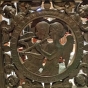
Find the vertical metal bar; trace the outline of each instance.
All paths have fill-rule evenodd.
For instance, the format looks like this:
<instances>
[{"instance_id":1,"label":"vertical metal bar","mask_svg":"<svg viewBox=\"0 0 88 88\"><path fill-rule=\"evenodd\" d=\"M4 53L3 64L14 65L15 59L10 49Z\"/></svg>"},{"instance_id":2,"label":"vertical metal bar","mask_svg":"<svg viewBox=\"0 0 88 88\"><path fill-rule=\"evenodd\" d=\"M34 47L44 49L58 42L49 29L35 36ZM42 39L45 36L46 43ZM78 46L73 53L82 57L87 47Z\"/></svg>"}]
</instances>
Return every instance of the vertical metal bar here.
<instances>
[{"instance_id":1,"label":"vertical metal bar","mask_svg":"<svg viewBox=\"0 0 88 88\"><path fill-rule=\"evenodd\" d=\"M2 17L0 13L0 23L2 21Z\"/></svg>"},{"instance_id":2,"label":"vertical metal bar","mask_svg":"<svg viewBox=\"0 0 88 88\"><path fill-rule=\"evenodd\" d=\"M1 27L0 29L0 88L5 88L5 83L4 70L4 63L3 62L5 61L3 61L2 48L2 38ZM1 14L0 16L0 22L1 20Z\"/></svg>"}]
</instances>

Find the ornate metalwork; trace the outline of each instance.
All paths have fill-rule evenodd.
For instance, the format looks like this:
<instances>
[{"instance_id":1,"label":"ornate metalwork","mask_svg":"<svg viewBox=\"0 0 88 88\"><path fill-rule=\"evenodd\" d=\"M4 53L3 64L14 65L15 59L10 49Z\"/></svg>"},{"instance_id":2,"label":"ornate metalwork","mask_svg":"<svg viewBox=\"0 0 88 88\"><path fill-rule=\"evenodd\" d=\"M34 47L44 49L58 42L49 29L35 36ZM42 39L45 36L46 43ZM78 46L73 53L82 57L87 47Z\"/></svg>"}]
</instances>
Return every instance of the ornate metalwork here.
<instances>
[{"instance_id":1,"label":"ornate metalwork","mask_svg":"<svg viewBox=\"0 0 88 88\"><path fill-rule=\"evenodd\" d=\"M0 52L0 64L0 79L2 80L1 84L2 88L20 88L18 87L27 88L60 88L58 87L67 88L72 88L73 85L72 82L68 82L72 79L76 87L88 87L88 60L87 62L88 54L88 33L87 20L88 22L87 16L88 12L87 11L87 6L88 4L80 1L80 3L74 0L73 1L47 0L49 1L43 0L31 0L29 1L1 1L0 4L0 9L1 15L5 18L9 19L8 23L5 19L0 22Z\"/></svg>"}]
</instances>

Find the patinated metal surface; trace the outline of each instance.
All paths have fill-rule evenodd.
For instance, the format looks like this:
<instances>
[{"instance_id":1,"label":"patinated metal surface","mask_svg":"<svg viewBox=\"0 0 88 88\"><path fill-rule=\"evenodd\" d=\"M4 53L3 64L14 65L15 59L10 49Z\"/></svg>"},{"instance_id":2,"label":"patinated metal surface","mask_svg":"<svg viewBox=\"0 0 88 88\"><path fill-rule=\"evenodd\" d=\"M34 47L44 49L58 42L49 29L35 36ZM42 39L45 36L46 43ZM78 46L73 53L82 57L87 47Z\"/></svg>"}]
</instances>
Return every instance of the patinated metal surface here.
<instances>
[{"instance_id":1,"label":"patinated metal surface","mask_svg":"<svg viewBox=\"0 0 88 88\"><path fill-rule=\"evenodd\" d=\"M81 5L79 2L73 1L69 1L52 0L48 1L44 0L32 0L34 1L28 0L30 1L1 1L0 4L0 11L3 17L9 19L9 23L5 20L0 21L0 42L0 62L1 60L0 69L0 78L2 81L1 86L2 84L2 88L17 88L21 86L23 88L72 88L72 83L69 82L69 80L74 78L74 82L77 87L81 87L88 86L88 56L88 28L87 21L88 23L87 14L88 14L87 9L87 3L82 2ZM79 72L82 71L82 73Z\"/></svg>"},{"instance_id":2,"label":"patinated metal surface","mask_svg":"<svg viewBox=\"0 0 88 88\"><path fill-rule=\"evenodd\" d=\"M4 70L4 62L3 64L4 60L3 62L3 57L2 44L2 31L0 27L0 79L4 79L0 82L0 85L2 85L2 88L6 87L5 86L4 87L5 83ZM1 25L1 24L0 23L0 25Z\"/></svg>"}]
</instances>

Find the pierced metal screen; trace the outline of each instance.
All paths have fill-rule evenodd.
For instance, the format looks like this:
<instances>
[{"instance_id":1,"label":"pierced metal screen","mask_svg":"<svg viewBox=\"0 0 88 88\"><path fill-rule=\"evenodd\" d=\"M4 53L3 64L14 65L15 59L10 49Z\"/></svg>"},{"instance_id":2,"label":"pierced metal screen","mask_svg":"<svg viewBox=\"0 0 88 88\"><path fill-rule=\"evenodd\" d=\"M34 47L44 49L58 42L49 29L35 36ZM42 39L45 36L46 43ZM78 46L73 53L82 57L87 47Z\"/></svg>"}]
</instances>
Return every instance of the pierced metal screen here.
<instances>
[{"instance_id":1,"label":"pierced metal screen","mask_svg":"<svg viewBox=\"0 0 88 88\"><path fill-rule=\"evenodd\" d=\"M0 80L1 80L0 84L0 88L53 88L67 88L80 87L87 88L88 84L88 31L88 4L80 0L81 1L72 1L66 0L68 1L60 0L47 0L49 1L43 0L31 0L27 1L0 1L0 7L1 17L2 19L0 23Z\"/></svg>"}]
</instances>

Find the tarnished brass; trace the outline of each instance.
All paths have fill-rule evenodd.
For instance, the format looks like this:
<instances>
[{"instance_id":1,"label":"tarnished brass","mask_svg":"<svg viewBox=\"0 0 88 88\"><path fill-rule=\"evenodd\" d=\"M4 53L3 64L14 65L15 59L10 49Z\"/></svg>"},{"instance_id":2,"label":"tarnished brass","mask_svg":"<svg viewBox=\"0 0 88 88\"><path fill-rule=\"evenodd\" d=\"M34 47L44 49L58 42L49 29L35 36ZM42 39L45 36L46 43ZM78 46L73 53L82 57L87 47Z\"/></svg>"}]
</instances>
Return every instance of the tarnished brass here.
<instances>
[{"instance_id":1,"label":"tarnished brass","mask_svg":"<svg viewBox=\"0 0 88 88\"><path fill-rule=\"evenodd\" d=\"M79 0L75 1L75 0L44 0L36 0L22 1L18 0L14 1L8 1L0 1L0 12L4 19L0 20L0 73L0 80L2 80L0 83L0 88L20 88L18 87L27 88L73 88L73 83L74 81L75 86L78 87L88 87L88 34L88 19L87 17L88 13L87 8L88 4L87 3L85 4ZM73 82L70 82L71 79ZM82 73L79 72L82 71Z\"/></svg>"}]
</instances>

